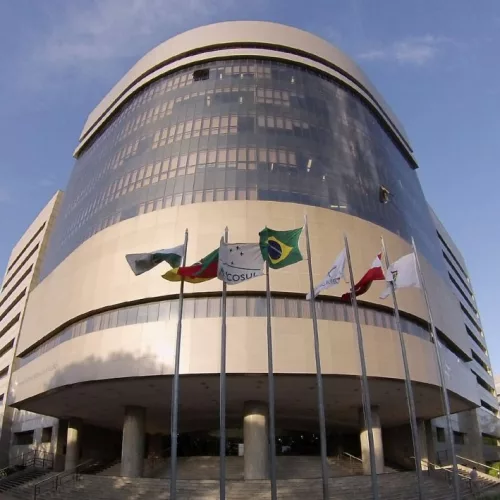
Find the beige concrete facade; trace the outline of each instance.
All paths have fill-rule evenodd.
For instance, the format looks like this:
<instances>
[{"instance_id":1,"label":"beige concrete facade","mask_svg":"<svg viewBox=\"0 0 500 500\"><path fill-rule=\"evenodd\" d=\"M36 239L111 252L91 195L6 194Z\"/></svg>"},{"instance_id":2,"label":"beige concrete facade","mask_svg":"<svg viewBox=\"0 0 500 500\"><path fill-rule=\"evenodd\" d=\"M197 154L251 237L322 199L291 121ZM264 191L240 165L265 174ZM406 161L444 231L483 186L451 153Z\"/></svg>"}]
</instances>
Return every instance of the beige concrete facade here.
<instances>
[{"instance_id":1,"label":"beige concrete facade","mask_svg":"<svg viewBox=\"0 0 500 500\"><path fill-rule=\"evenodd\" d=\"M438 440L436 428L445 429L447 424L443 418L439 418L432 421L432 432L434 433L436 458L446 462L450 460L447 450L447 442L454 438L458 454L479 462L497 462L500 458L500 448L499 444L500 432L500 420L498 416L498 402L496 396L495 383L485 339L476 303L471 281L469 277L465 261L458 248L436 214L431 210L432 216L438 232L450 282L450 288L453 292L458 302L463 308L457 318L461 317L468 331L467 342L467 351L471 359L466 365L475 380L475 390L479 404L479 408L455 414L452 421L453 436L448 436L445 431L446 441ZM467 314L474 319L476 325L472 324ZM449 363L445 364L451 372Z\"/></svg>"},{"instance_id":2,"label":"beige concrete facade","mask_svg":"<svg viewBox=\"0 0 500 500\"><path fill-rule=\"evenodd\" d=\"M62 200L62 192L57 192L41 211L14 247L9 258L0 293L0 353L0 369L3 375L0 381L1 406L0 429L0 465L8 463L9 447L11 455L19 453L28 446L17 447L14 442L11 449L12 432L21 431L30 431L40 427L50 427L54 424L53 419L20 411L15 410L6 404L9 384L14 367L15 355L27 300L30 292L37 284L40 268L40 263L46 249L51 230ZM48 443L41 443L42 435L36 437L39 443L46 447ZM37 445L35 439L33 445Z\"/></svg>"},{"instance_id":3,"label":"beige concrete facade","mask_svg":"<svg viewBox=\"0 0 500 500\"><path fill-rule=\"evenodd\" d=\"M342 245L342 235L345 230L350 237L354 267L359 273L378 251L378 242L381 234L394 258L410 251L408 244L396 236L372 224L340 213L312 207L256 201L183 206L143 215L106 229L84 243L64 261L31 293L18 352L21 356L32 346L75 319L99 310L140 300L177 295L178 284L167 282L155 271L135 278L128 267L123 254L173 246L181 242L185 227L190 229L188 260L193 262L217 246L218 236L228 223L230 241L256 241L264 222L271 227L283 229L300 226L304 213L309 217L315 281L319 281ZM59 407L51 397L44 405L44 395L76 384L136 377L171 375L173 371L176 321L119 327L90 333L60 344L16 371L11 385L10 404L61 416L78 415L94 396L91 385L78 400L63 398L65 407ZM321 320L320 325L321 358L323 373L332 379L331 395L340 402L332 406L331 415L344 413L349 421L348 405L342 390L335 389L337 377L360 377L360 365L355 334L351 323ZM274 367L276 374L314 376L315 370L311 320L273 317ZM266 325L264 318L228 318L227 371L232 375L265 374L267 370ZM183 375L217 375L220 367L220 318L184 319L180 369ZM398 381L401 389L404 377L397 332L386 328L364 326L363 331L368 372L373 384ZM423 419L441 414L439 384L433 346L430 342L412 335L405 335L412 379L424 388L427 399L423 395L418 408ZM466 343L463 325L454 321L457 305L445 284L422 259L434 304L437 325L457 347ZM445 358L455 366L449 387L453 391L452 406L456 412L480 404L472 374L451 351L443 351ZM271 274L272 291L305 294L307 290L306 261ZM422 297L418 289L400 291L399 298L402 312L427 320ZM398 423L407 420L405 402L402 396L394 408L377 401L383 421ZM202 284L186 286L186 294L220 292L220 282L214 280ZM264 277L231 288L231 291L264 292ZM389 303L377 298L384 286L380 282L366 295L365 302L390 307ZM103 414L118 414L123 402L119 397ZM97 414L85 416L96 424L114 425ZM348 291L346 284L324 295ZM56 310L49 305L59 303ZM391 391L398 392L397 383ZM304 409L311 406L304 401Z\"/></svg>"},{"instance_id":4,"label":"beige concrete facade","mask_svg":"<svg viewBox=\"0 0 500 500\"><path fill-rule=\"evenodd\" d=\"M217 247L225 226L229 226L229 242L258 241L258 232L266 225L278 229L301 227L304 215L308 213L315 282L319 282L327 271L334 257L342 247L342 236L345 231L351 239L353 267L359 274L380 250L380 237L384 236L388 252L395 258L409 252L411 247L400 238L381 228L360 219L329 210L292 204L252 201L240 201L176 207L136 217L106 229L85 242L52 272L31 295L18 350L20 354L64 324L92 311L137 300L178 294L178 284L167 282L153 273L135 277L131 272L124 258L125 253L145 252L153 248L166 248L180 244L183 240L185 228L190 231L188 261L194 262ZM436 326L460 349L467 353L469 344L463 323L460 319L458 303L446 284L421 257L430 295ZM307 263L303 261L292 267L272 273L272 288L273 292L308 293ZM423 320L427 320L424 300L418 290L402 290L399 300L400 310ZM186 294L221 292L221 283L216 280L194 285L186 284ZM237 286L238 291L265 291L264 278L258 278ZM376 287L363 297L367 302L390 307L390 299L379 300L380 287ZM62 306L55 311L49 306L55 301ZM338 295L340 290L325 291L325 295ZM341 293L348 290L345 285Z\"/></svg>"}]
</instances>

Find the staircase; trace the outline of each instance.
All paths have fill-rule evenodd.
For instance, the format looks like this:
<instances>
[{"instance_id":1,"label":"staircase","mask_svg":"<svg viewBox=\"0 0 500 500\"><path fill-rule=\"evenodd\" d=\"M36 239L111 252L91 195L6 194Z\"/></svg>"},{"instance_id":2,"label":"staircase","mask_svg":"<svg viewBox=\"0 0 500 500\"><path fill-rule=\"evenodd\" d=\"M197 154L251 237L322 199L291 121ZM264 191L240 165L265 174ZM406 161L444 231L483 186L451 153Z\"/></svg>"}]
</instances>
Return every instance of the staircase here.
<instances>
[{"instance_id":1,"label":"staircase","mask_svg":"<svg viewBox=\"0 0 500 500\"><path fill-rule=\"evenodd\" d=\"M12 497L17 498L25 498L25 493L28 492L32 495L33 487L34 484L47 476L51 472L47 469L42 469L33 467L29 467L12 474L0 480L0 498L3 498L3 495L7 494Z\"/></svg>"},{"instance_id":2,"label":"staircase","mask_svg":"<svg viewBox=\"0 0 500 500\"><path fill-rule=\"evenodd\" d=\"M119 475L119 463L96 475L87 475L88 467L94 467L89 461L81 465L78 470L66 472L42 482L48 484L60 481L57 490L39 488L35 500L169 500L169 460L155 460L149 471L150 477L136 478L124 478L108 475L113 471ZM277 461L277 487L279 500L323 500L320 457L308 456L278 456ZM178 467L177 500L219 500L219 457L179 457ZM330 457L330 475L329 482L330 500L371 500L371 477L362 475L362 465L356 457ZM226 457L227 472L226 491L226 500L270 500L270 480L257 480L243 481L243 457ZM388 468L386 473L378 475L380 500L417 500L418 496L415 472L392 472ZM424 500L454 500L449 470L441 468L423 474ZM7 492L9 496L0 495L0 499L33 500L33 479L27 479L23 484L12 486ZM461 465L463 500L471 498L467 474L470 469ZM479 485L481 489L500 484L500 480L481 473Z\"/></svg>"},{"instance_id":3,"label":"staircase","mask_svg":"<svg viewBox=\"0 0 500 500\"><path fill-rule=\"evenodd\" d=\"M321 458L316 456L285 456L276 456L276 473L277 479L310 479L321 478ZM218 480L219 476L219 457L211 456L199 457L179 457L177 473L179 479ZM361 460L353 456L344 455L328 458L331 477L341 477L355 475L363 475L363 468ZM145 461L144 477L169 479L170 475L170 459L161 459L154 462ZM233 480L243 480L243 457L229 456L226 459L226 478ZM118 463L103 471L99 475L108 476L120 476L120 464ZM384 472L395 472L393 468L386 467Z\"/></svg>"},{"instance_id":4,"label":"staircase","mask_svg":"<svg viewBox=\"0 0 500 500\"><path fill-rule=\"evenodd\" d=\"M37 497L37 500L146 500L152 499L169 500L169 481L164 479L146 478L125 478L83 475L79 481L71 484L55 493L51 491L50 496ZM380 493L381 500L418 500L416 481L414 472L400 472L379 475ZM372 500L370 476L350 476L348 477L333 477L329 481L330 500ZM320 479L290 479L277 481L278 497L281 500L322 500L322 483ZM270 481L246 481L228 480L226 486L226 500L270 500ZM219 483L215 480L177 480L177 500L219 500ZM425 476L424 481L424 500L452 500L453 496L451 487L447 483Z\"/></svg>"},{"instance_id":5,"label":"staircase","mask_svg":"<svg viewBox=\"0 0 500 500\"><path fill-rule=\"evenodd\" d=\"M50 473L53 463L53 455L42 450L33 450L17 457L14 461L12 465L0 471L0 498L4 499L8 494L10 498L17 497L24 498L24 491L32 492L34 484Z\"/></svg>"},{"instance_id":6,"label":"staircase","mask_svg":"<svg viewBox=\"0 0 500 500\"><path fill-rule=\"evenodd\" d=\"M500 479L489 475L479 471L478 472L477 484L480 490L488 489L495 486L500 486ZM468 478L470 477L470 473L472 468L464 465L458 464L458 469L460 474Z\"/></svg>"}]
</instances>

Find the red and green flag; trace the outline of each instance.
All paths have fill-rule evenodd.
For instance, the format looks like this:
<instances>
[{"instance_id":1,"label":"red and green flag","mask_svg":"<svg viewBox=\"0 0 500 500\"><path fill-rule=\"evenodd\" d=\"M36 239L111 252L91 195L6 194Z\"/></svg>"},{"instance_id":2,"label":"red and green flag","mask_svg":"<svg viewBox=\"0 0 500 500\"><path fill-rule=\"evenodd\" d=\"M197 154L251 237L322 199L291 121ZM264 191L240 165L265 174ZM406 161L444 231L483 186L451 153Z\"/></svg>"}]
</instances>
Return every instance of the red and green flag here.
<instances>
[{"instance_id":1,"label":"red and green flag","mask_svg":"<svg viewBox=\"0 0 500 500\"><path fill-rule=\"evenodd\" d=\"M183 277L186 282L193 283L199 283L210 280L217 277L219 254L219 248L216 249L191 266L178 267L170 270L162 276L166 280L175 282L180 281Z\"/></svg>"}]
</instances>

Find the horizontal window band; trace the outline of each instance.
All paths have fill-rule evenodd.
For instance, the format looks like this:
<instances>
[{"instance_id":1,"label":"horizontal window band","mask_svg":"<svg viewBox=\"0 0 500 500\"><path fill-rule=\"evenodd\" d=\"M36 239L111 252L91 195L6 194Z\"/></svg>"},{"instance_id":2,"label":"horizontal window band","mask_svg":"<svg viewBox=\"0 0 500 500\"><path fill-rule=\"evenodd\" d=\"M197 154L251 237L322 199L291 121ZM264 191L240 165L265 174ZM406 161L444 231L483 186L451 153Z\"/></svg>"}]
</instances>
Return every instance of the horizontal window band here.
<instances>
[{"instance_id":1,"label":"horizontal window band","mask_svg":"<svg viewBox=\"0 0 500 500\"><path fill-rule=\"evenodd\" d=\"M353 91L375 111L386 125L385 126L403 147L404 152L413 152L412 148L370 90L345 70L327 60L305 51L284 46L265 43L248 43L240 42L232 43L228 42L204 47L185 52L160 62L147 70L125 87L81 137L80 141L85 141L107 122L120 107L124 103L118 104L120 100L128 91L133 89L145 78L158 70L175 62L196 55L231 49L261 49L274 51L278 54L290 54L305 58L317 63L321 64L345 77L354 87L336 79L331 74L326 76L335 80L337 84L342 84L349 87ZM238 59L238 56L222 57L212 56L205 61L207 62L220 59ZM267 58L273 60L280 60L299 66L304 66L294 61L290 61L283 57ZM204 61L197 61L175 69L171 72L175 72L187 67L197 65ZM373 102L375 106L356 91L362 90ZM413 166L417 167L414 159L407 154ZM258 59L267 59L259 55L252 58ZM143 87L139 87L134 90L135 93ZM250 58L251 56L245 55L241 58ZM108 112L111 112L109 116L105 117ZM321 73L317 67L316 72ZM310 65L306 67L313 69ZM127 98L128 100L133 94Z\"/></svg>"},{"instance_id":2,"label":"horizontal window band","mask_svg":"<svg viewBox=\"0 0 500 500\"><path fill-rule=\"evenodd\" d=\"M161 299L124 304L92 314L68 324L19 357L16 363L16 370L64 342L92 332L125 326L178 319L178 296ZM267 317L267 304L264 294L232 294L227 297L227 317ZM221 293L194 296L192 295L184 297L183 319L221 318ZM271 301L272 317L311 319L309 302L301 296L286 294L273 294ZM353 323L354 319L351 303L342 302L339 298L330 298L315 301L317 319ZM361 324L397 330L395 319L390 309L376 307L358 302ZM430 334L425 322L419 323L401 314L401 326L403 332L430 341ZM460 359L464 357L455 351L449 341L444 343L440 334L440 341Z\"/></svg>"}]
</instances>

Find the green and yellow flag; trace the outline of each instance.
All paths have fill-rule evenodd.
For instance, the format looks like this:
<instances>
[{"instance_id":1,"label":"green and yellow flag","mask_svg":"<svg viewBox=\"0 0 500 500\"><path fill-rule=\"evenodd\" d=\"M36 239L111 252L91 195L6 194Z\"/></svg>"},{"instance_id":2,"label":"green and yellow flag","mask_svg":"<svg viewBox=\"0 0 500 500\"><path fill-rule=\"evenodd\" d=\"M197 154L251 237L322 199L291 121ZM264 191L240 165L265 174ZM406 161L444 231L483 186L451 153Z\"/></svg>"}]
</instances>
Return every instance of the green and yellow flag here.
<instances>
[{"instance_id":1,"label":"green and yellow flag","mask_svg":"<svg viewBox=\"0 0 500 500\"><path fill-rule=\"evenodd\" d=\"M298 244L302 228L284 231L277 231L267 227L259 233L260 241L260 246L263 258L269 262L269 266L274 269L282 268L296 263L303 260Z\"/></svg>"}]
</instances>

